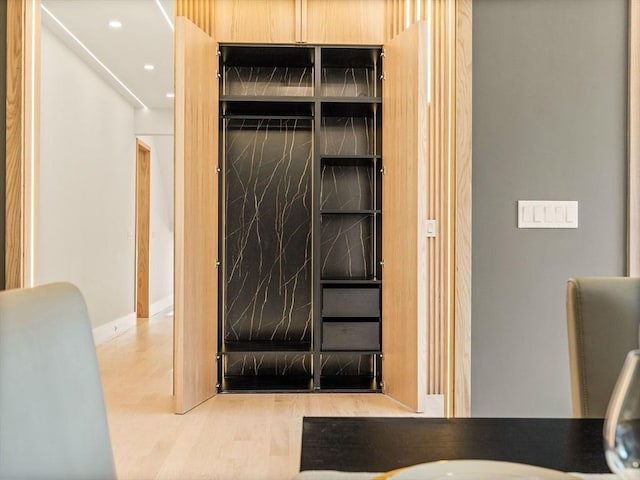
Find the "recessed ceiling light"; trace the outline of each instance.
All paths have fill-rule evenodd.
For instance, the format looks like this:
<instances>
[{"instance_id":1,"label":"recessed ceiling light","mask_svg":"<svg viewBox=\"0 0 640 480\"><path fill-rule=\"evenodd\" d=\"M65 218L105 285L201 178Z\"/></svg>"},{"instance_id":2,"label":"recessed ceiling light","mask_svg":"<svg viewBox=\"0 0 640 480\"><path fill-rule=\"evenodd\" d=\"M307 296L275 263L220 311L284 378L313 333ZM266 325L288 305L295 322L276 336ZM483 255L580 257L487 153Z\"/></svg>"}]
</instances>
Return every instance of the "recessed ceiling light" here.
<instances>
[{"instance_id":1,"label":"recessed ceiling light","mask_svg":"<svg viewBox=\"0 0 640 480\"><path fill-rule=\"evenodd\" d=\"M150 71L154 70L155 68L155 66L151 64L145 64L144 67L145 70Z\"/></svg>"},{"instance_id":2,"label":"recessed ceiling light","mask_svg":"<svg viewBox=\"0 0 640 480\"><path fill-rule=\"evenodd\" d=\"M172 92L170 92L166 94L166 97L169 98L174 98L175 96L176 95Z\"/></svg>"},{"instance_id":3,"label":"recessed ceiling light","mask_svg":"<svg viewBox=\"0 0 640 480\"><path fill-rule=\"evenodd\" d=\"M122 27L122 23L121 22L116 20L113 20L108 22L109 27L116 29L118 29Z\"/></svg>"},{"instance_id":4,"label":"recessed ceiling light","mask_svg":"<svg viewBox=\"0 0 640 480\"><path fill-rule=\"evenodd\" d=\"M126 91L146 110L148 108L125 84L85 45L50 11L45 7L47 6L41 4L41 9L64 31L92 58Z\"/></svg>"}]
</instances>

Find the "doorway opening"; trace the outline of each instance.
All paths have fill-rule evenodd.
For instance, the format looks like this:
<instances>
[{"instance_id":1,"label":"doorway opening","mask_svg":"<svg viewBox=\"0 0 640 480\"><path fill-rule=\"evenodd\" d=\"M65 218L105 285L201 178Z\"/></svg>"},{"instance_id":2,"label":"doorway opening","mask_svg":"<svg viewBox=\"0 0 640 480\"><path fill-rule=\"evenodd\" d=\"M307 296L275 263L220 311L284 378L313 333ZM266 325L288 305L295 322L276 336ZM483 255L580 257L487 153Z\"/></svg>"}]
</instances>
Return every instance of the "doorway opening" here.
<instances>
[{"instance_id":1,"label":"doorway opening","mask_svg":"<svg viewBox=\"0 0 640 480\"><path fill-rule=\"evenodd\" d=\"M135 238L135 270L136 274L135 289L135 309L137 319L149 318L149 260L150 214L150 174L151 148L136 138L136 177L135 222L136 227Z\"/></svg>"}]
</instances>

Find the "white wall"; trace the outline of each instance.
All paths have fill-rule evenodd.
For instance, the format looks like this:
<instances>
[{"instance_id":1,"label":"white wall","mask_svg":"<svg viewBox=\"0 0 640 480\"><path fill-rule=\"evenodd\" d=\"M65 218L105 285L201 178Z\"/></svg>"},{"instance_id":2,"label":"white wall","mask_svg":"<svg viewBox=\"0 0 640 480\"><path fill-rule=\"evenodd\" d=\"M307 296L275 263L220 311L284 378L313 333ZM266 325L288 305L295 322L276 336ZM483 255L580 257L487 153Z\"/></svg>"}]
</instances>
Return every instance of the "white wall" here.
<instances>
[{"instance_id":1,"label":"white wall","mask_svg":"<svg viewBox=\"0 0 640 480\"><path fill-rule=\"evenodd\" d=\"M134 109L90 68L56 38L46 27L42 29L41 80L41 125L38 252L36 278L38 283L64 280L76 284L84 294L94 327L119 319L131 319L134 311L135 151ZM171 280L172 245L167 243L166 226L159 228L166 219L167 204L161 201L161 194L167 190L158 186L158 176L151 174L157 195L152 194L152 230L156 231L156 237L152 242L152 282L151 303L167 296L168 286ZM167 256L158 267L156 260L163 255Z\"/></svg>"}]
</instances>

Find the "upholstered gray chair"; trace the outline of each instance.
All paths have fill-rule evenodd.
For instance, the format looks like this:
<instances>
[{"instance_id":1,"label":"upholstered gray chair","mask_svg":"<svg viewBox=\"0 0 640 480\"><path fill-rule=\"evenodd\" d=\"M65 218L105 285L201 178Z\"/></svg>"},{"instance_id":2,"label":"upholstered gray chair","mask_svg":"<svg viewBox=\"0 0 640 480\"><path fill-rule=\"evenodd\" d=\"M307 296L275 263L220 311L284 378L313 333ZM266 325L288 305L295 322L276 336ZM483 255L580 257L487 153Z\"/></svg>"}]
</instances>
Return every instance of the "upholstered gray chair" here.
<instances>
[{"instance_id":1,"label":"upholstered gray chair","mask_svg":"<svg viewBox=\"0 0 640 480\"><path fill-rule=\"evenodd\" d=\"M0 479L112 479L116 476L96 355L87 309L81 293L73 286L64 282L27 289L19 289L0 292Z\"/></svg>"},{"instance_id":2,"label":"upholstered gray chair","mask_svg":"<svg viewBox=\"0 0 640 480\"><path fill-rule=\"evenodd\" d=\"M577 417L604 417L609 400L628 351L638 348L640 316L640 278L614 277L585 277L569 279L567 287L567 314L573 414Z\"/></svg>"}]
</instances>

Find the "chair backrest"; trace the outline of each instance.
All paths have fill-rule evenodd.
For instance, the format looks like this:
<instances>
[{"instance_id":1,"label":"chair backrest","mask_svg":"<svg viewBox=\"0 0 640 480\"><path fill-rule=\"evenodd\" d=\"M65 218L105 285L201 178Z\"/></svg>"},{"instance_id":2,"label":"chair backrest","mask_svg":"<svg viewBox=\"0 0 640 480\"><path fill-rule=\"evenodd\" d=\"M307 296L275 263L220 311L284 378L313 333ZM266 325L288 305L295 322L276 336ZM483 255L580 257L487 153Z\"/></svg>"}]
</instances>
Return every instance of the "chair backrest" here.
<instances>
[{"instance_id":1,"label":"chair backrest","mask_svg":"<svg viewBox=\"0 0 640 480\"><path fill-rule=\"evenodd\" d=\"M71 284L57 283L29 289L19 289L0 292L0 478L23 479L112 479L116 476L95 349L86 305L80 292Z\"/></svg>"},{"instance_id":2,"label":"chair backrest","mask_svg":"<svg viewBox=\"0 0 640 480\"><path fill-rule=\"evenodd\" d=\"M640 316L640 278L614 277L583 277L570 279L567 285L567 314L573 414L577 417L604 417L608 403L628 351L638 348Z\"/></svg>"}]
</instances>

